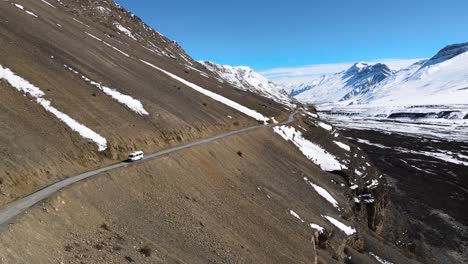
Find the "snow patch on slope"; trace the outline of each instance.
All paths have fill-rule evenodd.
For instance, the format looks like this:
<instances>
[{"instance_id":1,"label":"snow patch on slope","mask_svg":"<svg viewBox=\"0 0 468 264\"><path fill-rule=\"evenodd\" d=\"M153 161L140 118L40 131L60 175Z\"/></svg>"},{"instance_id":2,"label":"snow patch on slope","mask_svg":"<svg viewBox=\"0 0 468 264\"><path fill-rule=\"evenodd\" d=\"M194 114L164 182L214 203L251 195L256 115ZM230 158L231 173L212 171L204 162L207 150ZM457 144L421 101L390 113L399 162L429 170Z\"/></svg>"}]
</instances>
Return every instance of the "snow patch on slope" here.
<instances>
[{"instance_id":1,"label":"snow patch on slope","mask_svg":"<svg viewBox=\"0 0 468 264\"><path fill-rule=\"evenodd\" d=\"M140 59L140 61L153 68L156 69L172 78L197 91L217 101L222 103L243 113L255 119L266 123L269 119L261 114L240 104L222 96L201 87L182 78L164 70L146 61Z\"/></svg>"},{"instance_id":2,"label":"snow patch on slope","mask_svg":"<svg viewBox=\"0 0 468 264\"><path fill-rule=\"evenodd\" d=\"M87 32L84 33L91 37L101 42L107 46L117 51L123 55L127 57L129 57L131 56L126 53L108 43L97 37Z\"/></svg>"},{"instance_id":3,"label":"snow patch on slope","mask_svg":"<svg viewBox=\"0 0 468 264\"><path fill-rule=\"evenodd\" d=\"M335 156L329 153L320 146L315 144L304 138L301 132L296 130L294 127L282 126L277 126L273 128L274 132L281 136L284 140L290 141L299 148L302 153L309 159L317 165L324 171L336 171L344 169L345 166L338 161Z\"/></svg>"},{"instance_id":4,"label":"snow patch on slope","mask_svg":"<svg viewBox=\"0 0 468 264\"><path fill-rule=\"evenodd\" d=\"M330 203L336 208L339 208L338 202L334 198L326 189L315 184L310 181L305 177L304 176L304 181L305 179L306 183L313 187L316 192Z\"/></svg>"},{"instance_id":5,"label":"snow patch on slope","mask_svg":"<svg viewBox=\"0 0 468 264\"><path fill-rule=\"evenodd\" d=\"M341 148L349 152L350 150L351 152L351 148L350 146L338 141L332 141Z\"/></svg>"},{"instance_id":6,"label":"snow patch on slope","mask_svg":"<svg viewBox=\"0 0 468 264\"><path fill-rule=\"evenodd\" d=\"M12 86L19 91L29 95L35 98L36 102L40 105L47 111L51 113L64 123L75 132L79 133L81 137L93 141L98 147L98 151L104 151L107 147L107 141L106 139L87 127L81 124L66 114L60 111L51 105L51 102L42 97L46 95L41 89L35 86L26 80L17 75L7 68L3 68L0 64L0 79L4 79Z\"/></svg>"},{"instance_id":7,"label":"snow patch on slope","mask_svg":"<svg viewBox=\"0 0 468 264\"><path fill-rule=\"evenodd\" d=\"M129 29L126 28L119 23L115 21L113 24L118 30L127 36L136 41L137 40L136 38Z\"/></svg>"},{"instance_id":8,"label":"snow patch on slope","mask_svg":"<svg viewBox=\"0 0 468 264\"><path fill-rule=\"evenodd\" d=\"M384 264L393 264L393 263L386 260L382 258L371 252L369 252L369 256L370 255L376 259L379 263Z\"/></svg>"},{"instance_id":9,"label":"snow patch on slope","mask_svg":"<svg viewBox=\"0 0 468 264\"><path fill-rule=\"evenodd\" d=\"M325 228L317 224L310 223L312 224L308 225L313 229L314 229L318 231L320 232L318 233L323 233L325 230Z\"/></svg>"},{"instance_id":10,"label":"snow patch on slope","mask_svg":"<svg viewBox=\"0 0 468 264\"><path fill-rule=\"evenodd\" d=\"M334 128L330 125L322 122L318 122L318 125L324 129L328 131L330 131Z\"/></svg>"},{"instance_id":11,"label":"snow patch on slope","mask_svg":"<svg viewBox=\"0 0 468 264\"><path fill-rule=\"evenodd\" d=\"M57 8L56 7L47 1L46 0L42 0L40 1L47 5L53 8Z\"/></svg>"},{"instance_id":12,"label":"snow patch on slope","mask_svg":"<svg viewBox=\"0 0 468 264\"><path fill-rule=\"evenodd\" d=\"M14 7L15 6L19 9L23 11L27 14L37 18L39 17L34 13L25 9L24 6L16 3L14 3Z\"/></svg>"},{"instance_id":13,"label":"snow patch on slope","mask_svg":"<svg viewBox=\"0 0 468 264\"><path fill-rule=\"evenodd\" d=\"M355 232L356 234L356 229L355 229L350 226L348 226L332 217L328 216L322 216L339 229L343 231L345 234L349 236L354 234Z\"/></svg>"},{"instance_id":14,"label":"snow patch on slope","mask_svg":"<svg viewBox=\"0 0 468 264\"><path fill-rule=\"evenodd\" d=\"M99 83L92 80L67 65L64 65L65 67L74 73L81 76L81 78L92 85L93 85L118 102L124 105L130 109L131 110L141 115L147 115L149 114L144 108L142 103L138 100L128 95L123 94L118 91L115 89L104 86Z\"/></svg>"},{"instance_id":15,"label":"snow patch on slope","mask_svg":"<svg viewBox=\"0 0 468 264\"><path fill-rule=\"evenodd\" d=\"M297 213L292 210L289 211L290 215L291 215L296 218L300 220L300 221L304 223L304 221Z\"/></svg>"}]
</instances>

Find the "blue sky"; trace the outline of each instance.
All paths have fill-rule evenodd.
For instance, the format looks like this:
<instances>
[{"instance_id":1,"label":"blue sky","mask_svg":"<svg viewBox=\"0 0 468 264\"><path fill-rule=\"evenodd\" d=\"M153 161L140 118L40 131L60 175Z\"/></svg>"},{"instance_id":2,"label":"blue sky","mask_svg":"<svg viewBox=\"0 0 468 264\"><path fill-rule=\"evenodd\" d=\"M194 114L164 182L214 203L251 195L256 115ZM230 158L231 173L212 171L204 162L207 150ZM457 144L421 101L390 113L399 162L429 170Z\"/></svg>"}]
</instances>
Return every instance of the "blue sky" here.
<instances>
[{"instance_id":1,"label":"blue sky","mask_svg":"<svg viewBox=\"0 0 468 264\"><path fill-rule=\"evenodd\" d=\"M391 59L406 59L430 57L445 45L468 41L468 14L468 1L464 0L394 0L390 1L362 0L324 0L320 1L308 0L269 1L257 0L241 0L231 1L209 0L195 1L115 0L120 4L139 16L158 31L179 43L195 60L209 60L224 64L235 65L246 65L263 72L278 68L295 68L307 65L340 64L358 61L375 61Z\"/></svg>"}]
</instances>

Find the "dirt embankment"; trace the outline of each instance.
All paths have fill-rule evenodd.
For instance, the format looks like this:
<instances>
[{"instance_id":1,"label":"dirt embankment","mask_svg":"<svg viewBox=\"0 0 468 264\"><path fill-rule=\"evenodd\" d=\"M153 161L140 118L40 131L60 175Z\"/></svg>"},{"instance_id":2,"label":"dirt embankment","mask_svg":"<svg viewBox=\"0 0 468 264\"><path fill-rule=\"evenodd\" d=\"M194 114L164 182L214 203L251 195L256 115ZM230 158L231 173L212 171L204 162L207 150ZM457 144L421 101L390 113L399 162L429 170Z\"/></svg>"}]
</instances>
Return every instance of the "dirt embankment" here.
<instances>
[{"instance_id":1,"label":"dirt embankment","mask_svg":"<svg viewBox=\"0 0 468 264\"><path fill-rule=\"evenodd\" d=\"M317 126L318 120L304 119L300 123L308 132L304 135L347 163L348 170L336 174L325 173L307 159L291 144L284 141L269 129L255 131L184 151L158 160L122 169L75 185L33 208L13 225L5 227L0 238L2 262L47 263L63 261L67 263L178 262L196 263L221 262L294 263L373 262L368 249L403 264L407 260L376 238L369 229L380 231L385 205L385 196L380 187L369 189L369 181L379 176L357 148L347 154L332 141L344 139ZM122 34L111 34L112 19L118 19L123 11L118 9L109 20L90 19L91 13L84 12L76 1L65 1L54 9L39 1L17 1L28 10L32 10L38 17L28 15L8 1L0 2L0 65L7 67L43 90L53 105L106 138L109 148L101 153L96 151L96 146L84 140L26 96L4 82L0 82L0 150L1 205L69 175L122 160L129 151L139 149L150 152L225 131L256 124L254 120L203 95L142 63L139 59L144 59L185 79L279 120L288 116L285 108L269 99L238 90L187 67L193 60L183 58L186 54L174 43L160 36L155 39L160 50L166 50L172 54L148 52L147 42L134 41ZM144 116L132 112L85 81L80 75L139 99L150 115ZM304 176L329 191L342 207L338 211L304 181ZM330 215L359 230L358 234L348 237L321 216ZM326 235L320 235L309 227L310 222L325 227ZM120 22L126 26L141 22L125 15ZM368 203L353 203L354 198L374 200ZM78 71L78 75L65 68L64 64ZM355 168L366 174L367 178L356 173ZM355 184L359 187L353 191L348 188ZM299 215L302 221L293 216L292 212ZM82 1L90 5L96 1Z\"/></svg>"},{"instance_id":2,"label":"dirt embankment","mask_svg":"<svg viewBox=\"0 0 468 264\"><path fill-rule=\"evenodd\" d=\"M169 49L177 58L156 54L144 48L147 43L132 40L123 34L118 34L110 21L119 21L129 27L143 27L140 21L117 7L107 20L93 19L93 13L85 12L92 3L83 1L63 1L64 5L54 2L56 9L40 1L15 1L26 9L38 17L29 15L9 1L1 1L0 6L2 16L0 20L0 64L40 88L54 107L104 137L108 143L108 150L99 153L96 146L81 137L40 106L31 98L13 88L5 80L0 80L0 157L0 206L41 188L64 177L125 159L126 154L137 149L151 152L218 133L257 124L254 120L222 104L211 99L143 64L138 58L147 60L190 81L240 102L269 116L277 116L284 112L284 108L268 99L235 89L210 77L205 77L195 70L187 70L186 65L194 62L174 43L152 31L140 35L153 41L162 50ZM81 75L141 101L149 115L138 115L83 79ZM79 73L69 71L64 65L71 67ZM129 57L115 50L126 52ZM100 41L87 34L97 37Z\"/></svg>"},{"instance_id":3,"label":"dirt embankment","mask_svg":"<svg viewBox=\"0 0 468 264\"><path fill-rule=\"evenodd\" d=\"M366 222L353 214L352 192L347 190L345 179L341 176L324 172L301 154L299 150L273 133L270 129L264 128L179 152L166 157L121 169L77 184L32 209L14 224L6 227L0 241L0 245L10 250L0 252L0 257L7 262L23 262L48 263L58 261L69 263L121 263L133 261L140 263L162 263L173 262L196 263L216 262L299 263L326 263L343 262L351 256L366 261L349 263L372 263L372 258L365 252L369 246L364 239L374 236L368 230ZM304 181L304 177L326 189L340 204L341 210L337 210ZM358 229L358 234L349 237L321 216L328 215ZM327 236L319 236L314 240L314 230L309 227L312 222L326 228ZM373 251L380 255L385 245L374 237ZM393 259L407 260L388 248ZM292 215L291 210L300 216L302 221Z\"/></svg>"}]
</instances>

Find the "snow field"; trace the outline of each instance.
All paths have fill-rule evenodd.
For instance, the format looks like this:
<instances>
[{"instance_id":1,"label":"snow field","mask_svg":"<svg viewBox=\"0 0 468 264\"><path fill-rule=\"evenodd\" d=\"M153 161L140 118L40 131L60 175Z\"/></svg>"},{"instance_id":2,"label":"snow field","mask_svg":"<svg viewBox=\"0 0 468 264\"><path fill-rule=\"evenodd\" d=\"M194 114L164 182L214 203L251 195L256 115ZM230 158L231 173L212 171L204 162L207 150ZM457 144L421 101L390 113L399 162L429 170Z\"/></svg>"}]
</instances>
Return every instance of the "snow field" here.
<instances>
[{"instance_id":1,"label":"snow field","mask_svg":"<svg viewBox=\"0 0 468 264\"><path fill-rule=\"evenodd\" d=\"M294 127L282 126L277 126L273 128L274 132L283 137L286 141L290 141L299 148L302 153L309 159L317 165L324 171L335 171L342 170L345 166L338 161L335 156L329 153L321 147L311 142L303 137L301 132L296 130Z\"/></svg>"}]
</instances>

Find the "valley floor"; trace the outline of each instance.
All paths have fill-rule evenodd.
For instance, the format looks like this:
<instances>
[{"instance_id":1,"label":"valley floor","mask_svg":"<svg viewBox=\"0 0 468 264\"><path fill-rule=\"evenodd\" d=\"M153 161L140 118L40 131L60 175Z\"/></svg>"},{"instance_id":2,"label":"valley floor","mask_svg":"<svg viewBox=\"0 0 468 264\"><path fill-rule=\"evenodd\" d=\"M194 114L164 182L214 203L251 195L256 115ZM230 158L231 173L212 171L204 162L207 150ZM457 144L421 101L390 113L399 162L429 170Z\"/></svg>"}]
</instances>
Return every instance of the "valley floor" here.
<instances>
[{"instance_id":1,"label":"valley floor","mask_svg":"<svg viewBox=\"0 0 468 264\"><path fill-rule=\"evenodd\" d=\"M337 126L361 130L371 130L385 132L389 132L416 137L420 136L450 141L457 141L464 142L468 141L468 120L464 117L468 110L468 105L448 105L446 106L411 106L391 108L387 107L343 106L320 106L320 110L321 116Z\"/></svg>"},{"instance_id":2,"label":"valley floor","mask_svg":"<svg viewBox=\"0 0 468 264\"><path fill-rule=\"evenodd\" d=\"M404 217L408 219L405 239L394 242L400 247L409 249L418 255L433 258L435 263L461 263L468 258L467 244L468 238L468 214L466 210L466 201L468 197L468 176L467 171L468 159L468 144L446 140L402 135L387 132L357 129L342 129L347 138L359 145L369 156L373 162L381 171L385 173L389 183L393 202Z\"/></svg>"}]
</instances>

